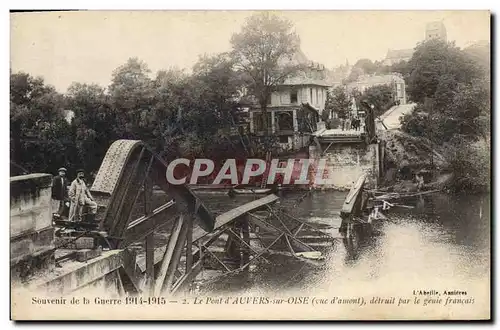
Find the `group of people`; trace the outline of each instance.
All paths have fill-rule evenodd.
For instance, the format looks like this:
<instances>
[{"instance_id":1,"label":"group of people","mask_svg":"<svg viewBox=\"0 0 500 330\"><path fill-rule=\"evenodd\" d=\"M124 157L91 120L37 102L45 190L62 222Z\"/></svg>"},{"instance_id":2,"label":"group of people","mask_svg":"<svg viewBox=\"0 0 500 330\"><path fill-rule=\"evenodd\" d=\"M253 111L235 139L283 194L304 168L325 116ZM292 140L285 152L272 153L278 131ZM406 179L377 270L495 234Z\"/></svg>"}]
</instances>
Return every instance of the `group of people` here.
<instances>
[{"instance_id":1,"label":"group of people","mask_svg":"<svg viewBox=\"0 0 500 330\"><path fill-rule=\"evenodd\" d=\"M341 127L342 131L352 129L357 131L360 130L361 126L361 119L357 117L353 117L355 118L351 118L341 119Z\"/></svg>"},{"instance_id":2,"label":"group of people","mask_svg":"<svg viewBox=\"0 0 500 330\"><path fill-rule=\"evenodd\" d=\"M52 189L53 210L57 209L56 215L63 216L66 212L67 208L69 205L68 220L71 221L82 221L83 212L85 207L88 209L86 221L93 221L97 212L97 204L94 200L84 180L85 174L84 170L81 169L77 171L77 177L69 185L69 181L66 176L67 170L63 167L58 170L58 175L53 178Z\"/></svg>"}]
</instances>

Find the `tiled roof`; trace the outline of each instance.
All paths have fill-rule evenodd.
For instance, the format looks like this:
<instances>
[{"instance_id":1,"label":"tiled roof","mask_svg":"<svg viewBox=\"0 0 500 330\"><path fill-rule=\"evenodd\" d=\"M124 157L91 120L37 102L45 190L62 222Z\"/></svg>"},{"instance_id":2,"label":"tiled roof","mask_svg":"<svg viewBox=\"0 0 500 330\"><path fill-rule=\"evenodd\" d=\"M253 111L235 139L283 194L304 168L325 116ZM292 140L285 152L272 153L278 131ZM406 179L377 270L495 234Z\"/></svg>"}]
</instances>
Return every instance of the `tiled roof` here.
<instances>
[{"instance_id":1,"label":"tiled roof","mask_svg":"<svg viewBox=\"0 0 500 330\"><path fill-rule=\"evenodd\" d=\"M296 75L292 77L287 78L283 84L283 86L304 85L310 85L323 86L327 87L331 85L327 79L326 71L324 65L314 62L310 61L300 48L292 57L291 59L284 60L281 64L291 64L305 66L306 68L306 72L300 72Z\"/></svg>"}]
</instances>

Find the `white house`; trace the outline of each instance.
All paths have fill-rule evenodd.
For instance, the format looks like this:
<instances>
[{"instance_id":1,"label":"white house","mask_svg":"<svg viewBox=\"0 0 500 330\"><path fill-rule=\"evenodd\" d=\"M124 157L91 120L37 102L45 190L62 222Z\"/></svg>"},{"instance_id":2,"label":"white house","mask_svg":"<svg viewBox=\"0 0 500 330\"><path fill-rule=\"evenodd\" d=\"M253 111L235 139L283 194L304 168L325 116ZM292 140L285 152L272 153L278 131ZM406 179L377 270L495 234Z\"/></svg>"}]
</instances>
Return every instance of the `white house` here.
<instances>
[{"instance_id":1,"label":"white house","mask_svg":"<svg viewBox=\"0 0 500 330\"><path fill-rule=\"evenodd\" d=\"M272 94L267 107L268 118L267 122L272 133L278 135L280 144L283 149L291 149L296 150L306 146L309 140L309 134L315 131L321 118L321 114L324 109L327 95L327 91L330 85L327 80L325 67L320 64L308 61L304 54L300 51L294 57L293 61L306 66L307 69L288 79L282 84ZM264 134L266 131L263 126L262 113L260 106L254 106L250 111L250 132L257 135Z\"/></svg>"}]
</instances>

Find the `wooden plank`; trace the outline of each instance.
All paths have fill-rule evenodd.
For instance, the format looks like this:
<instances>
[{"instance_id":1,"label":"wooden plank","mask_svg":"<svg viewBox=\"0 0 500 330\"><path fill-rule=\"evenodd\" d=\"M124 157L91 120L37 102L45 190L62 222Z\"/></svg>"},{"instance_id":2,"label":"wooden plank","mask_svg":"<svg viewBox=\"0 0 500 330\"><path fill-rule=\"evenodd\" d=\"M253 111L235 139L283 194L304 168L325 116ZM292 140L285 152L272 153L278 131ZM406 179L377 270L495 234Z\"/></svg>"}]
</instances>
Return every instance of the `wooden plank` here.
<instances>
[{"instance_id":1,"label":"wooden plank","mask_svg":"<svg viewBox=\"0 0 500 330\"><path fill-rule=\"evenodd\" d=\"M238 218L244 214L249 212L254 211L266 205L276 201L280 198L273 194L269 195L254 201L245 204L221 214L216 217L214 229L219 228ZM193 241L196 241L208 234L201 228L194 228L193 233Z\"/></svg>"},{"instance_id":2,"label":"wooden plank","mask_svg":"<svg viewBox=\"0 0 500 330\"><path fill-rule=\"evenodd\" d=\"M155 249L154 258L154 263L155 265L159 263L163 260L163 257L167 248L166 244L165 246L160 247ZM212 237L205 244L205 246L208 246L218 239L220 235L222 235L225 231L221 228L219 228L219 230L212 233L211 232ZM138 258L137 263L137 268L141 271L139 272L144 272L146 268L146 264L145 259L143 256L142 258ZM196 262L197 259L199 259L199 248L198 248L193 251L193 262ZM200 243L201 245L201 241L197 241Z\"/></svg>"},{"instance_id":3,"label":"wooden plank","mask_svg":"<svg viewBox=\"0 0 500 330\"><path fill-rule=\"evenodd\" d=\"M186 219L183 224L179 237L175 245L174 251L168 270L167 274L166 279L162 287L162 291L167 290L165 291L170 292L172 288L172 284L174 280L175 273L178 267L181 256L183 251L184 245L186 241L188 228L188 219ZM190 217L188 214L184 217ZM161 292L158 293L161 294Z\"/></svg>"},{"instance_id":4,"label":"wooden plank","mask_svg":"<svg viewBox=\"0 0 500 330\"><path fill-rule=\"evenodd\" d=\"M154 295L158 296L161 292L167 273L174 251L175 247L183 226L184 222L184 216L181 215L178 219L176 226L170 237L167 247L165 251L159 272L157 277L155 283Z\"/></svg>"},{"instance_id":5,"label":"wooden plank","mask_svg":"<svg viewBox=\"0 0 500 330\"><path fill-rule=\"evenodd\" d=\"M341 210L341 214L347 216L353 213L353 210L357 200L360 195L367 176L366 174L362 174L358 179L356 183L351 189L344 202Z\"/></svg>"},{"instance_id":6,"label":"wooden plank","mask_svg":"<svg viewBox=\"0 0 500 330\"><path fill-rule=\"evenodd\" d=\"M153 210L150 215L145 215L140 218L135 220L128 225L127 229L131 229L139 225L144 222L149 220L155 216L156 215L158 215L164 211L168 209L170 209L175 205L175 201L172 200L168 202Z\"/></svg>"},{"instance_id":7,"label":"wooden plank","mask_svg":"<svg viewBox=\"0 0 500 330\"><path fill-rule=\"evenodd\" d=\"M120 243L119 247L126 247L131 244L145 238L149 234L154 232L169 224L171 224L177 213L177 209L174 206L175 203L170 203L170 202L154 210L153 213L147 216L144 216L137 220L133 223L129 225L125 234L124 239Z\"/></svg>"},{"instance_id":8,"label":"wooden plank","mask_svg":"<svg viewBox=\"0 0 500 330\"><path fill-rule=\"evenodd\" d=\"M184 289L184 287L194 280L198 274L199 274L203 267L203 260L200 260L194 264L192 268L175 283L171 292L173 294L174 294Z\"/></svg>"},{"instance_id":9,"label":"wooden plank","mask_svg":"<svg viewBox=\"0 0 500 330\"><path fill-rule=\"evenodd\" d=\"M329 149L333 144L335 142L330 142L330 143L325 150L321 151L323 152L320 154L324 156Z\"/></svg>"}]
</instances>

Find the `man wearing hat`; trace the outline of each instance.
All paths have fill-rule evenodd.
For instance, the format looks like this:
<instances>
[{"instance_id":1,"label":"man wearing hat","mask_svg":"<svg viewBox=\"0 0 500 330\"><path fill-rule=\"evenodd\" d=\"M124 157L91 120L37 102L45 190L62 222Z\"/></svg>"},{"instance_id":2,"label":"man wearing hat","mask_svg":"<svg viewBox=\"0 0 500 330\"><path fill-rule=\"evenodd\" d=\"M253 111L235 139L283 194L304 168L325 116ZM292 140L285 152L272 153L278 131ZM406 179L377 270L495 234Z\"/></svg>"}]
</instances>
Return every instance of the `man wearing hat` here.
<instances>
[{"instance_id":1,"label":"man wearing hat","mask_svg":"<svg viewBox=\"0 0 500 330\"><path fill-rule=\"evenodd\" d=\"M84 170L81 169L77 171L77 177L71 184L69 192L69 197L71 201L71 205L69 213L69 221L81 221L84 206L87 206L89 210L89 220L91 221L95 219L95 215L97 212L97 203L93 201L92 195L86 185L85 181L83 180L84 176Z\"/></svg>"},{"instance_id":2,"label":"man wearing hat","mask_svg":"<svg viewBox=\"0 0 500 330\"><path fill-rule=\"evenodd\" d=\"M53 209L58 215L62 215L64 211L64 204L68 199L68 190L69 182L66 176L66 172L67 172L66 168L62 167L58 171L59 174L53 178L52 187L52 205Z\"/></svg>"}]
</instances>

